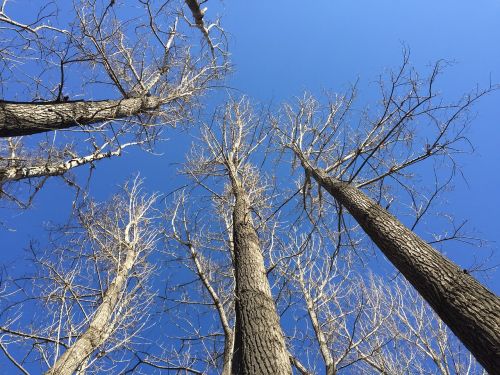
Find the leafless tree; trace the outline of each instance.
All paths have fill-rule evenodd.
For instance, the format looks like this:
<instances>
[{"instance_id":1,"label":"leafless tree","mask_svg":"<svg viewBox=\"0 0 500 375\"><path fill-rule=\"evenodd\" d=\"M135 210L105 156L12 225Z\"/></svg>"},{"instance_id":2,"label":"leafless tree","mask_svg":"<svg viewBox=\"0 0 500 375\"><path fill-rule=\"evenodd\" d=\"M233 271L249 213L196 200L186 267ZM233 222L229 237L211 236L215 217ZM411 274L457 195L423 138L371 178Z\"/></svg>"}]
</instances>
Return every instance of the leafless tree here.
<instances>
[{"instance_id":1,"label":"leafless tree","mask_svg":"<svg viewBox=\"0 0 500 375\"><path fill-rule=\"evenodd\" d=\"M407 359L406 368L413 373L426 373L430 371L444 375L455 374L486 374L486 371L482 370L473 357L463 346L458 343L454 336L441 320L410 285L399 277L395 282L383 291L387 295L391 295L396 299L394 321L392 327L397 335L397 345L393 345L391 349L392 353L386 351L386 355L396 358L396 363ZM390 363L387 359L384 363Z\"/></svg>"},{"instance_id":2,"label":"leafless tree","mask_svg":"<svg viewBox=\"0 0 500 375\"><path fill-rule=\"evenodd\" d=\"M9 8L16 6L4 0L0 6L0 21L4 38L0 42L4 55L12 57L3 61L2 80L4 96L13 99L0 101L0 182L4 197L10 197L6 187L17 181L35 181L35 190L40 187L45 177L63 174L76 167L121 154L126 147L139 145L149 151L160 137L161 128L188 122L203 93L228 70L222 29L217 22L203 27L204 37L211 41L208 49L199 44L199 34L182 10L186 5L182 2L146 0L129 3L89 0L75 1L71 6L66 2L49 2L37 13L27 14L25 22L9 17ZM63 134L39 136L30 141L18 137L64 129Z\"/></svg>"},{"instance_id":3,"label":"leafless tree","mask_svg":"<svg viewBox=\"0 0 500 375\"><path fill-rule=\"evenodd\" d=\"M467 141L464 134L468 121L468 111L474 102L493 89L477 90L454 103L446 104L435 91L435 83L441 67L441 63L435 64L428 78L422 78L408 66L408 54L405 53L402 68L390 74L387 87L381 79L381 108L374 113L366 113L353 125L355 88L346 95L340 95L323 107L309 95L298 101L297 107L285 106L283 120L275 120L275 127L284 147L290 150L305 172L304 195L310 192L311 179L335 199L335 205L345 207L360 226L393 264L418 291L484 367L491 372L500 367L500 300L463 269L454 264L413 232L428 205L417 206L417 213L414 223L408 228L382 207L385 198L387 208L393 203L387 192L392 181L394 193L408 191L414 202L418 201L418 190L408 185L414 165L433 157L448 169L453 169L453 155L461 150ZM368 189L368 194L373 196L375 200L363 192L362 188Z\"/></svg>"},{"instance_id":4,"label":"leafless tree","mask_svg":"<svg viewBox=\"0 0 500 375\"><path fill-rule=\"evenodd\" d=\"M155 195L147 197L141 191L141 183L137 179L125 186L123 195L117 195L107 204L88 203L78 212L78 225L64 228L64 232L54 241L54 247L42 255L34 251L33 256L38 272L29 278L17 279L13 281L7 297L2 300L2 324L0 328L0 340L4 353L14 366L24 373L33 365L49 374L67 374L105 371L111 369L115 371L126 364L122 353L139 343L141 330L146 326L153 295L147 283L154 268L147 263L147 258L156 246L160 230L154 225L155 215L153 208L156 199Z\"/></svg>"},{"instance_id":5,"label":"leafless tree","mask_svg":"<svg viewBox=\"0 0 500 375\"><path fill-rule=\"evenodd\" d=\"M496 88L478 89L455 102L445 103L435 90L441 62L424 79L411 69L406 52L401 69L380 80L381 103L374 111L356 109L356 87L345 94L334 96L324 106L308 94L271 119L272 129L264 129L247 100L231 100L209 125L204 125L182 172L195 182L179 194L163 215L165 244L161 260L168 265L158 274L148 261L161 235L156 223L155 196L144 197L137 179L109 204L75 203L76 222L53 232L52 248L42 254L32 245L35 273L28 277L0 280L0 350L6 361L23 373L45 371L49 374L151 371L181 373L263 374L322 373L400 374L404 373L477 374L482 369L454 338L445 322L486 369L493 372L500 367L500 301L469 274L441 255L430 245L463 238L460 224L447 235L424 239L417 236L427 214L455 173L454 155L469 145L465 137L469 110L476 100ZM203 95L228 69L224 32L218 20L209 20L204 0L139 0L132 2L100 0L49 1L33 16L12 17L14 4L4 0L0 3L0 82L5 100L0 101L0 195L25 207L50 176L64 176L77 167L122 154L127 148L138 146L150 151L162 137L162 128L191 121ZM305 173L288 196L278 194L277 177L261 174L255 159L267 159L276 145L278 159ZM364 255L369 251L363 230L419 293L398 277L381 279L366 272ZM173 326L161 331L162 337L139 348L152 312ZM435 185L427 193L414 183L417 165L434 163ZM148 286L152 275L169 275L162 297L156 299ZM403 225L389 211L402 216L406 205L414 216ZM20 199L19 182L28 183L28 199ZM283 209L290 203L301 208L297 211ZM438 170L451 171L443 180Z\"/></svg>"},{"instance_id":6,"label":"leafless tree","mask_svg":"<svg viewBox=\"0 0 500 375\"><path fill-rule=\"evenodd\" d=\"M353 367L360 371L365 364L365 359L370 357L390 342L391 337L387 329L392 312L392 307L389 299L384 299L377 289L377 285L366 285L354 269L349 259L332 258L328 247L314 235L308 236L304 235L298 236L291 235L288 242L289 252L296 255L290 257L289 264L281 263L280 274L291 281L296 297L295 315L303 316L302 311L306 311L309 321L305 329L299 330L300 336L292 341L296 351L309 353L314 358L319 352L325 367L324 373L331 375L344 371L351 372ZM311 343L315 343L312 348L307 346Z\"/></svg>"},{"instance_id":7,"label":"leafless tree","mask_svg":"<svg viewBox=\"0 0 500 375\"><path fill-rule=\"evenodd\" d=\"M261 132L248 102L244 99L240 101L230 101L221 115L217 117L220 130L209 127L204 127L202 138L205 146L194 150L189 157L186 171L192 178L219 198L230 214L228 222L233 261L235 285L235 312L234 345L232 363L232 373L237 374L246 373L279 374L291 373L291 365L289 357L267 274L260 240L252 214L265 207L267 200L265 194L266 186L262 183L257 170L250 163L249 158L266 138ZM203 181L208 177L217 178L219 182L226 182L225 194L215 192Z\"/></svg>"},{"instance_id":8,"label":"leafless tree","mask_svg":"<svg viewBox=\"0 0 500 375\"><path fill-rule=\"evenodd\" d=\"M168 311L170 324L180 327L184 335L170 338L175 342L180 342L178 351L167 351L160 357L155 357L156 363L163 363L190 372L199 371L208 372L217 371L224 374L231 373L231 362L233 357L235 312L234 244L233 240L231 207L232 197L230 190L226 189L218 196L213 195L214 191L210 192L211 198L195 193L196 189L189 194L186 190L177 196L171 209L167 210L166 218L172 224L167 236L170 240L168 247L171 273L178 272L180 263L182 268L188 268L195 279L175 277L166 291L164 299L167 303L164 311ZM276 233L259 225L264 261L268 264L267 275L274 272L273 261L279 263L279 257L272 257L272 243L275 239ZM291 351L289 357L291 364L301 374L312 374ZM256 216L263 216L265 211L260 207ZM190 165L200 167L197 162ZM204 180L205 189L209 182ZM274 290L280 289L272 284ZM188 356L190 361L185 361Z\"/></svg>"},{"instance_id":9,"label":"leafless tree","mask_svg":"<svg viewBox=\"0 0 500 375\"><path fill-rule=\"evenodd\" d=\"M357 264L349 253L342 252L331 259L331 249L334 245L317 236L290 235L286 251L294 255L287 264L283 263L279 266L281 276L291 281L295 304L292 308L297 321L296 336L289 339L296 352L309 357L312 364L323 363L324 369L317 369L318 373L400 374L404 373L479 374L482 370L469 352L458 342L444 324L409 284L400 278L383 278L367 272L364 266Z\"/></svg>"},{"instance_id":10,"label":"leafless tree","mask_svg":"<svg viewBox=\"0 0 500 375\"><path fill-rule=\"evenodd\" d=\"M185 342L186 344L177 346L182 350L177 352L163 353L163 362L170 361L180 368L187 367L199 369L205 372L219 371L223 375L230 374L233 355L234 337L234 280L232 268L232 251L228 246L227 227L220 228L216 225L207 225L206 221L223 214L214 210L213 202L208 201L209 207L204 207L207 203L204 198L196 199L196 194L189 194L184 190L176 196L171 208L167 210L165 216L170 228L166 229L167 240L167 253L169 268L173 273L180 268L189 270L189 278L186 282L177 277L170 282L163 298L164 310L168 311L170 324L180 327L185 334L183 338L178 336L170 338L175 342ZM192 362L187 363L183 360L188 352ZM204 316L203 320L198 323L199 316ZM224 221L216 220L217 225Z\"/></svg>"}]
</instances>

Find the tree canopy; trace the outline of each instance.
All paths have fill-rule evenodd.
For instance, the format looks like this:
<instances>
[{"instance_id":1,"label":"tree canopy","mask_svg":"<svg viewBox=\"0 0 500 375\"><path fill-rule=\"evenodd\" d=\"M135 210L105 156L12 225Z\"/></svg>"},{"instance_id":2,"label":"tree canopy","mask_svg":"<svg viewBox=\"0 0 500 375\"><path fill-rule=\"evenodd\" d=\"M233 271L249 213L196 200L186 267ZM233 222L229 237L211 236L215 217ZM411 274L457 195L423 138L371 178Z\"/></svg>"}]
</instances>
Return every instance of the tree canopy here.
<instances>
[{"instance_id":1,"label":"tree canopy","mask_svg":"<svg viewBox=\"0 0 500 375\"><path fill-rule=\"evenodd\" d=\"M500 291L495 214L499 205L495 189L499 178L495 172L500 57L495 16L500 6L492 1L479 10L468 4L318 3L230 3L213 1L118 0L36 1L29 5L3 0L0 9L0 67L2 94L0 105L0 238L3 268L0 274L0 367L23 373L73 374L94 373L351 374L394 374L409 373L482 374L500 367Z\"/></svg>"}]
</instances>

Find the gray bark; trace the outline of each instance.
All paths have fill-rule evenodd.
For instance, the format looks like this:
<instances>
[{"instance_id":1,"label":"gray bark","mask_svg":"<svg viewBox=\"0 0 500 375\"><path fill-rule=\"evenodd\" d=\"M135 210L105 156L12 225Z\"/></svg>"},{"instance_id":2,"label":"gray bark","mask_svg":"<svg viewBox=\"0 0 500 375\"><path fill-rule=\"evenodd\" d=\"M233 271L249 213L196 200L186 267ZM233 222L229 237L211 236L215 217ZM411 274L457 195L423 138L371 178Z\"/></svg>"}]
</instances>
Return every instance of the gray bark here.
<instances>
[{"instance_id":1,"label":"gray bark","mask_svg":"<svg viewBox=\"0 0 500 375\"><path fill-rule=\"evenodd\" d=\"M89 125L109 120L118 119L140 114L150 110L155 110L165 101L158 97L143 97L141 98L130 98L118 100L92 101L50 102L36 103L14 102L0 101L0 138L28 135L55 130L65 129L78 126Z\"/></svg>"},{"instance_id":2,"label":"gray bark","mask_svg":"<svg viewBox=\"0 0 500 375\"><path fill-rule=\"evenodd\" d=\"M240 187L234 186L233 182L233 190L236 200L233 215L233 230L236 289L235 307L236 313L234 351L232 373L242 375L261 375L292 374L291 365L288 353L267 276L257 234L252 221L249 201L247 193Z\"/></svg>"},{"instance_id":3,"label":"gray bark","mask_svg":"<svg viewBox=\"0 0 500 375\"><path fill-rule=\"evenodd\" d=\"M500 299L470 275L442 255L401 223L396 218L357 188L353 186L330 177L321 170L311 167L306 161L302 160L304 168L326 190L341 204L345 207L385 255L413 286L476 358L483 367L492 374L498 374L500 370Z\"/></svg>"}]
</instances>

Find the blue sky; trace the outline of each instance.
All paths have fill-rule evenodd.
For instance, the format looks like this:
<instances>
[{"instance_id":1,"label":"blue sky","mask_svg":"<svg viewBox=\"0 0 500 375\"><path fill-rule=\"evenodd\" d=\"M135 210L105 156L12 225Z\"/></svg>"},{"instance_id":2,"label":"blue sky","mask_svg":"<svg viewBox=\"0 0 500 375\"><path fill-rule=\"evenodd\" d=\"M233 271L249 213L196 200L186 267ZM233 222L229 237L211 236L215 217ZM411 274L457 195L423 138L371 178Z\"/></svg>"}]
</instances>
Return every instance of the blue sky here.
<instances>
[{"instance_id":1,"label":"blue sky","mask_svg":"<svg viewBox=\"0 0 500 375\"><path fill-rule=\"evenodd\" d=\"M411 51L411 63L420 71L440 58L455 62L442 75L439 86L445 97L457 98L477 85L481 87L500 82L500 29L498 25L500 1L388 1L291 1L236 0L219 3L209 0L207 18L218 14L227 33L234 71L225 82L226 87L207 96L209 108L221 103L226 94L246 94L253 100L264 105L270 101L277 106L306 90L318 95L325 91L343 91L351 83L359 79L362 102L367 104L377 99L375 81L387 68L396 68L401 60L402 45L406 45ZM454 190L446 194L444 205L458 220L467 219L469 230L491 243L488 248L476 250L450 245L446 249L446 254L468 268L476 256L481 258L492 250L497 250L489 264L500 264L500 220L500 196L497 192L500 185L499 161L500 135L500 92L495 92L479 102L473 109L477 115L472 122L468 135L475 149L474 153L460 156L459 160L464 178L456 177ZM147 190L167 193L182 184L176 176L178 166L183 160L182 155L188 150L191 139L183 130L166 130L165 135L168 139L155 150L162 155L156 156L137 150L128 151L122 157L97 163L89 189L98 200L105 199L117 191L115 187L138 172L146 180ZM61 223L69 217L73 194L59 179L52 179L39 194L32 208L26 211L2 209L0 219L6 225L0 229L1 261L10 268L22 271L26 248L30 240L44 237L43 227L50 221ZM494 292L500 294L500 273L496 272L485 282ZM83 182L89 171L85 167L76 172Z\"/></svg>"},{"instance_id":2,"label":"blue sky","mask_svg":"<svg viewBox=\"0 0 500 375\"><path fill-rule=\"evenodd\" d=\"M319 95L324 91L342 91L357 79L363 103L368 105L377 99L375 81L380 73L399 65L403 43L411 50L411 62L420 71L440 58L455 62L442 75L439 86L445 97L454 99L478 85L487 86L490 81L500 83L500 32L497 26L500 3L493 1L482 1L480 5L464 1L420 2L385 1L335 1L298 2L236 1L222 3L208 2L207 18L219 14L228 35L234 72L225 83L228 88L208 95L208 107L220 104L228 91L231 95L246 94L257 103L266 104L270 101L277 106L306 90ZM459 159L465 179L456 178L455 189L445 196L450 213L458 219L467 219L469 227L479 236L491 242L490 247L496 249L500 240L499 222L495 213L500 210L500 199L496 193L500 180L497 170L498 157L497 150L500 145L500 93L494 93L479 102L474 108L477 115L470 128L469 137L476 151L472 154L464 155ZM110 187L118 185L137 172L147 179L148 189L168 192L177 186L175 177L177 166L192 140L182 131L168 131L164 133L169 140L159 146L160 157L135 150L127 152L123 157L99 163L93 173L91 190L97 199L104 199L114 192ZM66 220L70 211L72 193L58 179L52 179L37 197L33 209L24 212L3 210L2 219L13 231L2 231L3 256L6 261L19 259L30 238L37 238L44 224L51 220ZM488 283L496 292L500 291L500 276L496 275ZM83 168L76 173L83 177L88 175L88 169ZM500 263L500 258L496 254L494 264Z\"/></svg>"},{"instance_id":3,"label":"blue sky","mask_svg":"<svg viewBox=\"0 0 500 375\"><path fill-rule=\"evenodd\" d=\"M349 83L359 79L359 89L367 104L377 99L371 95L377 92L373 83L384 70L396 67L401 60L401 50L404 43L411 51L411 63L420 71L441 58L455 62L441 75L439 87L446 98L457 98L477 85L485 87L491 82L500 82L500 30L498 26L500 3L495 1L472 3L465 1L387 1L340 1L290 2L238 1L225 3L225 26L231 36L231 51L236 72L229 83L252 97L262 101L271 100L278 103L300 94L305 90L320 94L324 90L332 91L345 89ZM475 149L475 153L463 155L459 160L465 179L455 178L455 189L445 196L448 211L458 220L467 218L469 229L480 237L490 241L490 248L497 249L500 243L500 223L496 214L500 209L500 199L497 192L500 181L498 170L500 139L500 92L496 92L480 101L474 108L477 116L470 126L469 137ZM500 293L500 276L498 272L487 283L496 293ZM471 249L462 249L457 259L466 268ZM448 256L455 258L452 245L446 249ZM490 264L500 264L499 251Z\"/></svg>"}]
</instances>

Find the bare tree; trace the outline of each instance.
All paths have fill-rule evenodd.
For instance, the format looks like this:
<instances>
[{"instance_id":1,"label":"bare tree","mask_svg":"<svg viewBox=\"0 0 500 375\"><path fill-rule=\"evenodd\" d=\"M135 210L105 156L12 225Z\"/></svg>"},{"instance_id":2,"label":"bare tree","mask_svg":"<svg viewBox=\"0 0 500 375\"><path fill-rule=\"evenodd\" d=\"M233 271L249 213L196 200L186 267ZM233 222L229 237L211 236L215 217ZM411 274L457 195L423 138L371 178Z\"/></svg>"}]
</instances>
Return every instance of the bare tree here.
<instances>
[{"instance_id":1,"label":"bare tree","mask_svg":"<svg viewBox=\"0 0 500 375\"><path fill-rule=\"evenodd\" d=\"M233 356L234 338L234 279L232 269L232 250L228 248L227 228L215 232L215 226L204 225L206 221L223 212L214 211L214 207L200 208L204 206L203 199L196 199L195 196L184 191L176 196L172 208L167 211L165 216L170 225L167 235L167 254L175 263L171 266L172 272L180 267L188 269L197 281L197 288L193 288L193 282L183 282L178 280L168 287L163 298L166 309L173 312L171 319L174 325L182 326L190 343L185 349L193 360L191 365L208 372L218 370L225 375L231 374L231 365ZM182 367L182 355L167 353L163 356L172 360L179 357L177 366ZM199 326L194 324L196 315L204 315L203 325ZM215 321L214 327L206 322Z\"/></svg>"},{"instance_id":2,"label":"bare tree","mask_svg":"<svg viewBox=\"0 0 500 375\"><path fill-rule=\"evenodd\" d=\"M3 101L1 107L0 137L7 137L25 135L77 126L85 126L153 111L158 115L158 109L167 104L188 104L201 91L207 88L207 83L217 75L223 67L213 58L200 55L199 61L188 53L189 45L184 46L177 41L183 38L176 9L165 2L143 1L140 9L143 14L135 14L133 19L120 19L114 9L122 5L112 3L104 4L87 0L74 4L75 19L68 22L69 30L50 25L58 24L56 16L57 9L48 10L49 6L43 8L36 19L27 24L17 22L6 15L7 1L3 1L0 13L0 20L13 35L18 35L22 42L8 41L4 49L14 52L16 48L35 45L35 53L46 57L46 61L38 58L40 65L53 65L60 70L59 82L50 90L49 82L45 83L48 98L41 102L22 102ZM74 69L80 69L80 75L90 65L95 71L93 80L84 83L88 86L99 84L108 84L123 97L117 100L82 100L72 101L64 97L66 80L70 81ZM138 41L127 33L140 30ZM159 23L164 19L169 21L170 27L166 28ZM20 69L13 61L11 69ZM49 44L51 38L56 40Z\"/></svg>"},{"instance_id":3,"label":"bare tree","mask_svg":"<svg viewBox=\"0 0 500 375\"><path fill-rule=\"evenodd\" d=\"M407 358L406 368L410 368L412 373L426 373L430 367L433 372L444 375L455 374L487 374L480 367L469 352L454 338L452 333L412 287L405 280L398 279L384 290L385 295L391 295L396 299L394 321L390 329L394 329L398 339L398 345L392 345L393 358L397 358L401 364L403 359ZM379 359L379 364L383 364Z\"/></svg>"},{"instance_id":4,"label":"bare tree","mask_svg":"<svg viewBox=\"0 0 500 375\"><path fill-rule=\"evenodd\" d=\"M284 374L291 373L291 365L275 304L271 291L258 234L252 216L252 212L257 212L267 202L263 194L266 188L261 184L257 171L249 162L250 155L266 139L259 131L247 101L242 100L238 102L230 101L220 118L220 134L208 127L203 129L203 140L206 145L205 149L197 149L191 155L188 162L187 172L198 182L210 189L203 181L207 175L230 180L225 195L213 192L215 196L223 199L231 215L230 228L233 256L235 287L235 312L234 345L232 363L232 374Z\"/></svg>"},{"instance_id":5,"label":"bare tree","mask_svg":"<svg viewBox=\"0 0 500 375\"><path fill-rule=\"evenodd\" d=\"M299 236L290 236L288 243L289 250L293 255L287 265L281 264L280 274L291 281L297 297L295 314L300 316L301 311L306 310L311 329L302 329L300 338L291 341L301 351L319 352L325 367L324 373L333 375L343 371L352 371L352 367L360 371L366 366L365 360L378 352L391 341L392 337L387 327L392 313L392 305L390 299L383 298L377 285L367 285L354 269L352 261L331 256L329 247L315 235L309 237L303 234ZM316 343L312 348L307 348L309 342ZM307 337L312 330L313 337Z\"/></svg>"},{"instance_id":6,"label":"bare tree","mask_svg":"<svg viewBox=\"0 0 500 375\"><path fill-rule=\"evenodd\" d=\"M287 245L287 252L294 255L287 264L282 263L279 267L281 276L291 281L294 298L293 314L297 317L296 337L290 338L290 344L296 352L309 355L312 363L324 363L324 369L318 368L316 373L398 374L407 373L424 374L428 373L451 374L479 374L482 370L469 352L456 340L444 324L407 282L399 278L383 278L367 272L364 265L355 263L353 255L343 251L332 258L331 253L332 244L316 235L309 236L303 235L291 235Z\"/></svg>"},{"instance_id":7,"label":"bare tree","mask_svg":"<svg viewBox=\"0 0 500 375\"><path fill-rule=\"evenodd\" d=\"M23 100L0 100L0 142L0 180L4 197L10 197L7 187L20 180L37 183L43 177L61 175L76 167L121 154L124 148L139 145L149 151L160 138L162 128L188 122L201 97L228 70L222 28L215 21L209 36L211 43L208 49L191 41L198 36L182 10L184 2L156 1L152 0L140 1L137 5L86 0L74 2L72 7L54 2L47 4L31 19L22 22L9 17L10 2L3 1L0 7L0 22L3 26L4 37L0 43L4 54L18 57L5 59L2 79L4 96ZM43 133L53 130L67 130L61 135L47 135L33 150L33 141L13 137Z\"/></svg>"},{"instance_id":8,"label":"bare tree","mask_svg":"<svg viewBox=\"0 0 500 375\"><path fill-rule=\"evenodd\" d=\"M155 248L159 232L153 223L155 217L152 208L156 200L156 196L145 197L141 191L140 183L137 179L125 187L124 194L113 198L109 204L88 203L86 207L79 211L79 226L66 228L60 245L45 255L32 254L40 272L25 281L20 280L15 283L11 295L15 300L8 298L4 301L3 320L0 330L4 352L12 363L24 372L29 372L22 367L33 361L38 362L39 368L45 368L48 374L64 374L83 373L88 369L103 371L119 366L122 361L120 352L132 348L147 320L149 307L152 302L152 295L148 287L148 280L153 269L147 262L146 258ZM16 353L24 353L21 360L16 360L9 353L13 347ZM38 317L30 323L27 315L34 308Z\"/></svg>"},{"instance_id":9,"label":"bare tree","mask_svg":"<svg viewBox=\"0 0 500 375\"><path fill-rule=\"evenodd\" d=\"M417 190L407 185L410 167L431 157L452 163L454 155L466 141L464 133L468 121L467 112L474 102L494 88L473 92L456 103L446 104L434 91L435 81L440 69L440 64L436 65L427 79L420 78L408 65L408 55L405 54L403 65L398 71L390 75L388 88L381 83L382 93L381 108L375 116L366 113L356 126L350 124L355 90L347 95L339 96L325 107L320 107L312 97L305 97L296 108L285 106L285 121L276 127L283 145L292 151L305 172L304 193L308 192L311 178L345 208L392 263L418 291L485 368L491 372L500 367L500 299L483 286L467 272L443 256L412 231L420 221L421 211L409 229L382 207L380 202L387 196L388 181L394 181L416 200ZM370 188L376 200L370 198L360 188ZM387 199L388 208L393 200Z\"/></svg>"},{"instance_id":10,"label":"bare tree","mask_svg":"<svg viewBox=\"0 0 500 375\"><path fill-rule=\"evenodd\" d=\"M155 358L156 363L160 363L188 371L231 373L231 363L233 355L235 310L234 247L232 228L231 193L227 188L221 195L208 198L203 194L200 196L195 188L190 194L185 190L177 196L171 209L166 210L166 220L171 223L171 228L167 233L168 239L168 268L173 273L179 273L179 264L183 268L187 268L195 278L172 278L165 292L165 306L163 310L169 316L167 324L179 327L184 334L171 337L174 342L178 342L176 351L166 351ZM273 241L279 241L275 230L264 229L258 224L262 246L264 261L271 264L267 269L268 275L277 269L273 262L282 263L275 257L271 256ZM302 374L312 374L291 351L289 357L291 364ZM266 211L257 206L257 217L262 217ZM191 166L200 167L195 157ZM274 283L272 290L280 290L279 286ZM201 184L206 184L210 182L205 179ZM221 186L214 185L216 190Z\"/></svg>"}]
</instances>

